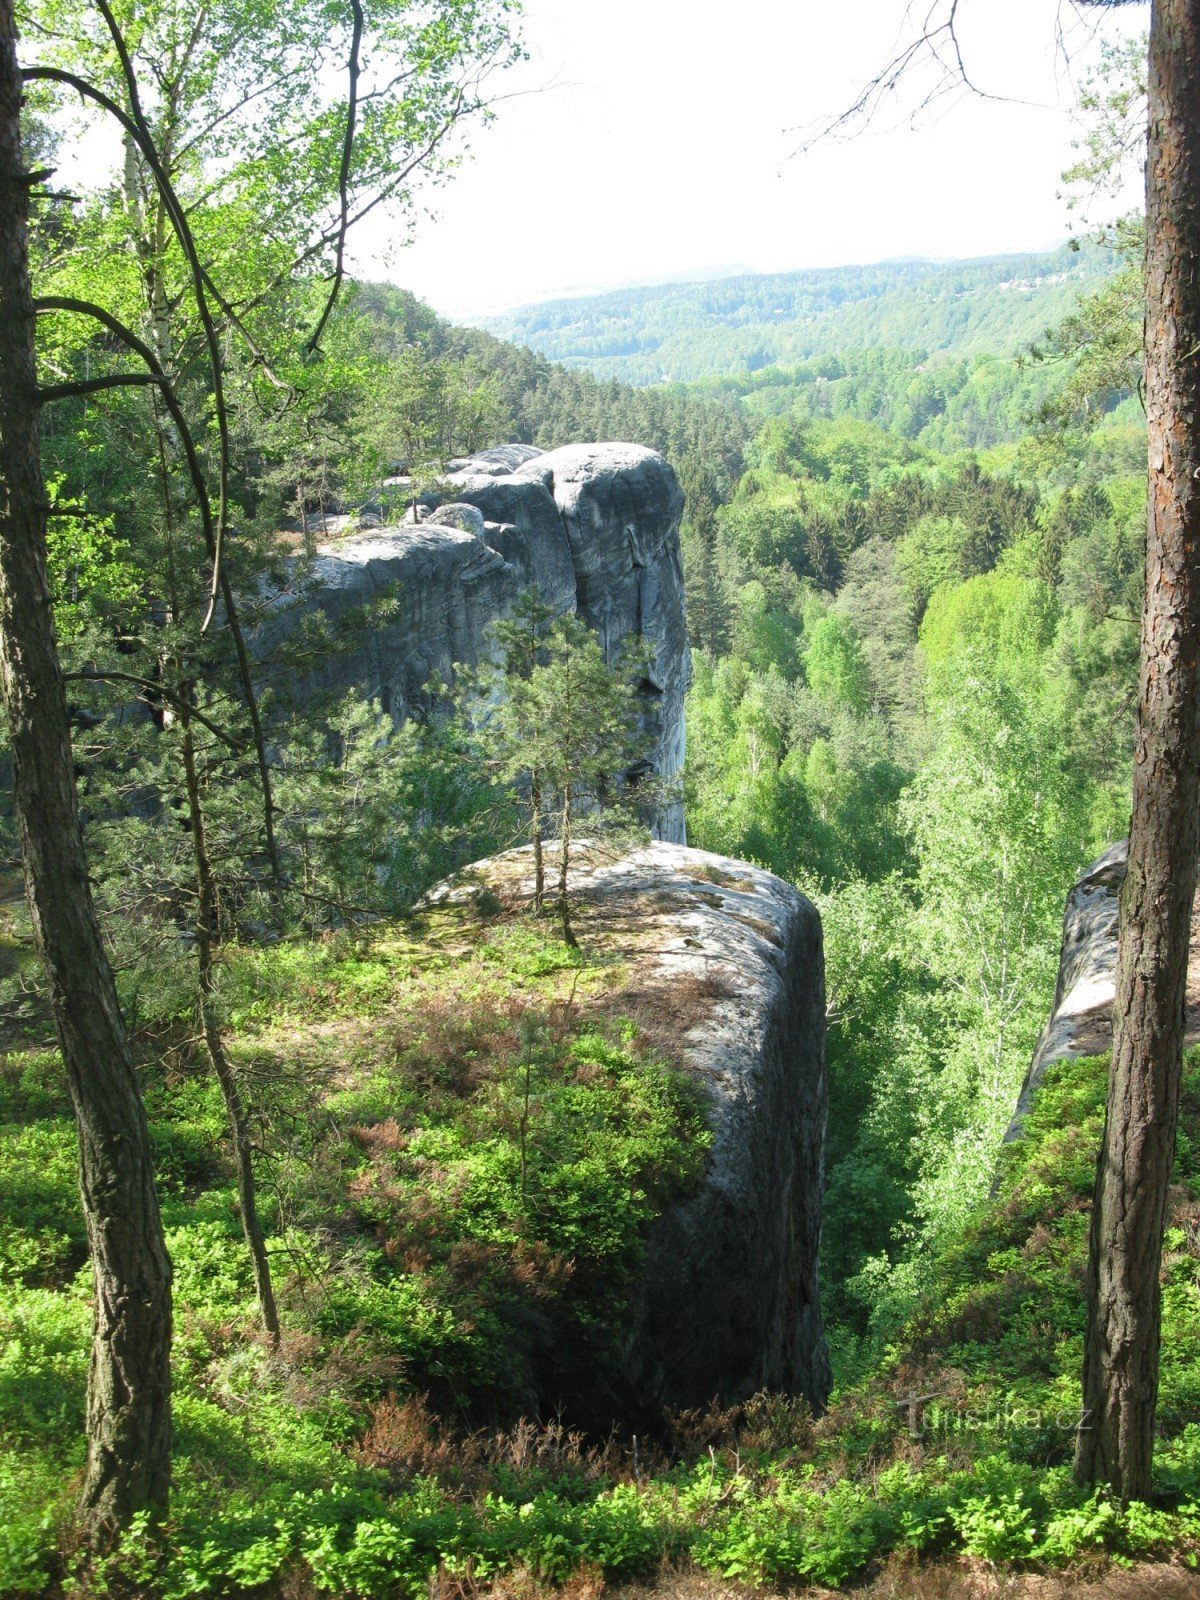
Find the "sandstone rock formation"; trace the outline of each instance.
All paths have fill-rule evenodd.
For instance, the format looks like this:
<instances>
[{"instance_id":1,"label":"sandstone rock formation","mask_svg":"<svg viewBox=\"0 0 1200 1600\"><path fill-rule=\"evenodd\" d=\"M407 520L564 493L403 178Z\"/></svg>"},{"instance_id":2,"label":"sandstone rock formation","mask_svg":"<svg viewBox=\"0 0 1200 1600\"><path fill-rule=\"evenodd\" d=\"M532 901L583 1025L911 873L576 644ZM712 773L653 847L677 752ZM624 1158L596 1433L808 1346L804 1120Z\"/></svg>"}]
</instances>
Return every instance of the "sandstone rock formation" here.
<instances>
[{"instance_id":1,"label":"sandstone rock formation","mask_svg":"<svg viewBox=\"0 0 1200 1600\"><path fill-rule=\"evenodd\" d=\"M1127 841L1122 840L1108 849L1082 873L1069 894L1065 908L1058 980L1050 1017L1038 1040L1006 1138L1018 1136L1021 1122L1050 1063L1063 1058L1106 1054L1112 1046L1112 1014L1117 966L1119 895L1126 871ZM1188 1000L1188 1042L1200 1039L1200 917L1193 911Z\"/></svg>"},{"instance_id":2,"label":"sandstone rock formation","mask_svg":"<svg viewBox=\"0 0 1200 1600\"><path fill-rule=\"evenodd\" d=\"M659 777L672 781L683 767L684 697L691 677L678 532L684 500L673 470L659 454L630 444L590 444L541 453L530 446L508 445L453 463L444 520L435 508L417 525L363 528L318 547L310 588L300 602L282 598L257 643L262 654L306 612L321 609L332 622L391 592L395 606L385 625L367 632L354 649L330 659L312 673L316 686L337 691L357 686L401 721L428 708L431 677L450 682L455 664L477 664L485 650L488 625L505 615L521 592L536 584L548 605L582 615L612 653L629 634L642 635L654 648L653 664L642 689L654 743L652 765ZM683 840L682 806L676 802L663 808L654 831L661 838Z\"/></svg>"},{"instance_id":3,"label":"sandstone rock formation","mask_svg":"<svg viewBox=\"0 0 1200 1600\"><path fill-rule=\"evenodd\" d=\"M648 1233L645 1269L623 1343L616 1398L628 1415L742 1399L764 1387L806 1395L819 1410L831 1381L817 1288L826 1107L824 978L821 925L816 909L793 888L759 868L679 845L657 843L615 861L586 852L571 881L580 939L616 938L630 972L628 987L671 1039L677 1059L704 1085L714 1137L705 1178L694 1194L659 1217ZM481 881L504 895L532 896L529 852L513 851L472 868L438 897L475 892L463 885Z\"/></svg>"}]
</instances>

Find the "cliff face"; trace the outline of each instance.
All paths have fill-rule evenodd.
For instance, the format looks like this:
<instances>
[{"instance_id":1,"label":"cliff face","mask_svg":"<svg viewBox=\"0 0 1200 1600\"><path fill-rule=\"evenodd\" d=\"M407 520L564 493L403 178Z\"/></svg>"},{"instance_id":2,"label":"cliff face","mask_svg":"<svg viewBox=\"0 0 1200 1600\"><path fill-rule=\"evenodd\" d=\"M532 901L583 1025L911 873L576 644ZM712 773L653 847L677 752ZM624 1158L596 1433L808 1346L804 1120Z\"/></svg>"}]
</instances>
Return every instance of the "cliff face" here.
<instances>
[{"instance_id":1,"label":"cliff face","mask_svg":"<svg viewBox=\"0 0 1200 1600\"><path fill-rule=\"evenodd\" d=\"M1062 1058L1105 1054L1111 1049L1118 948L1119 893L1126 874L1127 841L1122 840L1108 849L1083 872L1068 895L1064 915L1059 971L1051 1014L1039 1038L1006 1138L1019 1134L1021 1122L1050 1063ZM1193 910L1187 1019L1189 1043L1200 1039L1200 919Z\"/></svg>"},{"instance_id":2,"label":"cliff face","mask_svg":"<svg viewBox=\"0 0 1200 1600\"><path fill-rule=\"evenodd\" d=\"M647 1234L645 1265L626 1317L619 1370L603 1381L621 1415L652 1418L665 1408L702 1407L715 1397L734 1402L766 1387L804 1395L820 1410L831 1383L817 1288L826 1108L824 973L821 926L817 910L792 887L750 864L659 842L615 861L586 851L572 874L573 913L584 944L614 940L623 960L625 999L669 1039L669 1052L703 1086L713 1138L705 1176L691 1195L659 1215ZM530 853L521 849L468 868L465 881L486 886L510 903L532 897ZM460 886L439 891L435 899L472 892Z\"/></svg>"},{"instance_id":3,"label":"cliff face","mask_svg":"<svg viewBox=\"0 0 1200 1600\"><path fill-rule=\"evenodd\" d=\"M672 901L671 934L657 954L658 968L670 984L697 982L717 991L711 1007L683 1035L684 1059L705 1084L714 1137L707 1175L697 1194L659 1218L648 1241L645 1277L626 1348L626 1378L634 1392L664 1406L702 1406L715 1396L737 1400L765 1388L803 1394L820 1410L832 1385L817 1288L827 1102L823 944L816 908L788 884L760 869L703 852L662 845L596 874L594 893L636 893Z\"/></svg>"},{"instance_id":4,"label":"cliff face","mask_svg":"<svg viewBox=\"0 0 1200 1600\"><path fill-rule=\"evenodd\" d=\"M579 612L612 653L632 633L650 641L654 661L642 689L646 720L653 737L652 767L661 778L672 781L683 767L684 697L691 678L678 533L684 500L673 470L659 454L634 444L591 444L542 453L528 446L507 446L453 463L448 479L454 502L425 509L421 523L360 530L318 548L311 588L300 603L284 602L262 632L259 647L264 653L308 611L322 610L332 622L391 592L394 606L386 622L313 672L314 685L327 689L359 688L401 721L428 708L430 677L451 681L455 664L476 665L486 650L486 631L535 583L545 601L561 612ZM654 832L669 841L685 838L681 804L663 807Z\"/></svg>"}]
</instances>

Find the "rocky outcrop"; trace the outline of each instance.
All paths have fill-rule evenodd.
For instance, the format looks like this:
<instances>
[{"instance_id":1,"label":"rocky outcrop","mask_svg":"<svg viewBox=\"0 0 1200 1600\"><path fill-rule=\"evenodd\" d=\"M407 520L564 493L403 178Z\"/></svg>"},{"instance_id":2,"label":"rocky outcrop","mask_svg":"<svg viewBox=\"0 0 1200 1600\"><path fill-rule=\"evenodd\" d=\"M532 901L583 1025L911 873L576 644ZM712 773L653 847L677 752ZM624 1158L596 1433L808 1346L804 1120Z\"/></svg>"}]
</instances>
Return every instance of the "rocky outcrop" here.
<instances>
[{"instance_id":1,"label":"rocky outcrop","mask_svg":"<svg viewBox=\"0 0 1200 1600\"><path fill-rule=\"evenodd\" d=\"M759 868L677 845L659 842L616 861L587 854L572 875L573 913L582 941L616 937L629 970L629 1002L658 1022L676 1059L702 1084L714 1135L705 1176L695 1192L660 1216L649 1231L644 1270L625 1333L616 1389L627 1415L656 1414L664 1408L703 1406L716 1397L735 1402L765 1387L805 1395L818 1410L829 1392L830 1377L817 1288L826 1107L824 979L821 924L815 908L791 886ZM529 852L516 851L469 869L468 878L507 895L531 896ZM440 896L472 892L459 885Z\"/></svg>"},{"instance_id":2,"label":"rocky outcrop","mask_svg":"<svg viewBox=\"0 0 1200 1600\"><path fill-rule=\"evenodd\" d=\"M304 597L282 596L258 638L263 655L307 613L319 609L334 623L390 594L393 603L386 621L361 633L354 648L331 656L311 673L314 686L337 691L358 686L400 721L429 709L431 680L451 681L456 664L477 665L487 648L487 630L533 584L557 611L579 613L598 634L611 655L630 634L646 638L653 648L652 664L642 687L646 719L653 736L652 768L663 780L674 780L683 766L684 698L691 677L678 532L684 502L674 471L659 454L631 444L591 444L543 453L524 445L508 445L452 463L444 508L427 507L419 524L356 528L319 547ZM674 802L662 808L654 832L669 841L684 839L682 806Z\"/></svg>"},{"instance_id":3,"label":"rocky outcrop","mask_svg":"<svg viewBox=\"0 0 1200 1600\"><path fill-rule=\"evenodd\" d=\"M700 1406L716 1395L736 1400L764 1388L803 1394L820 1409L831 1385L817 1286L826 1109L824 972L821 924L815 908L793 888L765 871L701 852L663 846L604 871L597 887L666 895L677 902L672 934L656 958L668 983L696 980L719 990L711 1008L682 1039L686 1060L706 1086L714 1135L707 1177L696 1195L659 1219L648 1242L646 1277L627 1347L627 1375L633 1390L662 1404Z\"/></svg>"},{"instance_id":4,"label":"rocky outcrop","mask_svg":"<svg viewBox=\"0 0 1200 1600\"><path fill-rule=\"evenodd\" d=\"M1122 840L1108 849L1084 871L1069 893L1065 908L1058 979L1050 1017L1038 1040L1006 1138L1017 1137L1024 1117L1050 1063L1064 1058L1107 1054L1112 1044L1112 1019L1118 951L1119 896L1126 872L1127 841ZM1193 910L1188 996L1187 1035L1190 1043L1200 1038L1200 920Z\"/></svg>"}]
</instances>

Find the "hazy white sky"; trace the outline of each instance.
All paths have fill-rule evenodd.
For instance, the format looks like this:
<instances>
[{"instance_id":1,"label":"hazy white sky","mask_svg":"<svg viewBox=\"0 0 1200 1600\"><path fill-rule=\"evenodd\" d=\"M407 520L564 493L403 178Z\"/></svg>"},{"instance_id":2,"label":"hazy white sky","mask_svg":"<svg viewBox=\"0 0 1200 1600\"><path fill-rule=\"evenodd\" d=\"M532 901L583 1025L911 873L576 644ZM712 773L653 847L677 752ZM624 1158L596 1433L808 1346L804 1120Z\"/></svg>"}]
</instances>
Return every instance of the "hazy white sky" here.
<instances>
[{"instance_id":1,"label":"hazy white sky","mask_svg":"<svg viewBox=\"0 0 1200 1600\"><path fill-rule=\"evenodd\" d=\"M914 81L865 136L788 159L801 137L795 129L842 107L891 53L904 24L904 0L528 0L525 35L532 59L501 79L503 92L525 91L500 106L496 123L476 133L474 160L433 200L438 214L421 220L414 244L396 252L385 228L363 229L354 242L354 270L402 283L446 315L479 315L568 290L620 282L642 282L726 263L766 270L877 260L900 255L947 257L1051 246L1067 233L1059 177L1071 158L1073 87L1096 49L1064 0L1061 16L1073 45L1069 68L1054 43L1059 0L965 0L961 7L964 54L979 85L1007 102L960 98L911 127L906 116L920 96ZM1145 27L1145 12L1137 6L1105 20L1107 29Z\"/></svg>"}]
</instances>

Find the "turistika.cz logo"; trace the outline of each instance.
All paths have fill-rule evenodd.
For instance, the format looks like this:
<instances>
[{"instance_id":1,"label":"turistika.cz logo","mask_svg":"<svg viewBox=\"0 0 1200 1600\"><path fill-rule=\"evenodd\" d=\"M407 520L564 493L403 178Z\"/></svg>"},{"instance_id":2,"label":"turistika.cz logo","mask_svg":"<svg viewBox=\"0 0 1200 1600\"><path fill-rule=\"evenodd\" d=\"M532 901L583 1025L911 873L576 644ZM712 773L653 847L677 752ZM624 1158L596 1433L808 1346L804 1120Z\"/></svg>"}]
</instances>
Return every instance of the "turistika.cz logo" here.
<instances>
[{"instance_id":1,"label":"turistika.cz logo","mask_svg":"<svg viewBox=\"0 0 1200 1600\"><path fill-rule=\"evenodd\" d=\"M1043 1407L1024 1405L1009 1396L1004 1402L977 1406L948 1399L942 1391L922 1394L910 1389L896 1398L892 1404L904 1416L910 1438L921 1441L960 1435L992 1435L1031 1431L1082 1432L1090 1427L1090 1412L1087 1408L1051 1411Z\"/></svg>"}]
</instances>

